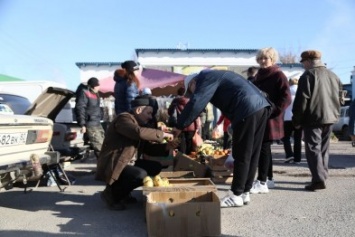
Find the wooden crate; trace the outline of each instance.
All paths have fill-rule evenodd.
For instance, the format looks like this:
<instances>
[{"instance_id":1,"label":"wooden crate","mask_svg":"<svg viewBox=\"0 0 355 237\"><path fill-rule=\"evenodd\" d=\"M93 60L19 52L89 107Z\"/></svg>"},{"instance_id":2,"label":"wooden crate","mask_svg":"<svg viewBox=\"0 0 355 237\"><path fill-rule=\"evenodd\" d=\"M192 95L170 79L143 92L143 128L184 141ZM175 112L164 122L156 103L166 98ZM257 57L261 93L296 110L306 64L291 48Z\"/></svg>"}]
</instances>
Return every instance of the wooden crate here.
<instances>
[{"instance_id":1,"label":"wooden crate","mask_svg":"<svg viewBox=\"0 0 355 237\"><path fill-rule=\"evenodd\" d=\"M215 185L210 178L186 178L182 179L169 179L169 183L173 186L167 187L142 187L143 192L144 196L152 192L177 192L198 191L207 191L216 192L217 190L216 186Z\"/></svg>"},{"instance_id":2,"label":"wooden crate","mask_svg":"<svg viewBox=\"0 0 355 237\"><path fill-rule=\"evenodd\" d=\"M192 171L163 171L158 174L162 177L171 178L194 178L195 176L194 172Z\"/></svg>"}]
</instances>

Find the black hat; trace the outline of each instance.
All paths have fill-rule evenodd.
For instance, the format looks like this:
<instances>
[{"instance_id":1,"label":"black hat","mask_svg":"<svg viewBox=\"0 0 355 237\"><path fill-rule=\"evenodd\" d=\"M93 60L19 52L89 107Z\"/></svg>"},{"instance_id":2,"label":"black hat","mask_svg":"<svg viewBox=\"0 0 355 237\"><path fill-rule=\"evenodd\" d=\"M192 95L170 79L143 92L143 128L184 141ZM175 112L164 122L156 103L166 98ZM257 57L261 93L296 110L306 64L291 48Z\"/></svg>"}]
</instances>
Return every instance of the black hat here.
<instances>
[{"instance_id":1,"label":"black hat","mask_svg":"<svg viewBox=\"0 0 355 237\"><path fill-rule=\"evenodd\" d=\"M130 72L134 71L139 70L139 63L138 65L135 61L130 60L123 62L121 65L121 67L127 70L128 71L132 71Z\"/></svg>"},{"instance_id":2,"label":"black hat","mask_svg":"<svg viewBox=\"0 0 355 237\"><path fill-rule=\"evenodd\" d=\"M89 79L87 83L89 87L90 86L92 88L93 88L100 85L99 82L99 80L97 78L93 77Z\"/></svg>"},{"instance_id":3,"label":"black hat","mask_svg":"<svg viewBox=\"0 0 355 237\"><path fill-rule=\"evenodd\" d=\"M146 96L137 96L132 102L131 100L131 105L134 109L134 107L143 106L149 106L154 107L154 101L150 98Z\"/></svg>"}]
</instances>

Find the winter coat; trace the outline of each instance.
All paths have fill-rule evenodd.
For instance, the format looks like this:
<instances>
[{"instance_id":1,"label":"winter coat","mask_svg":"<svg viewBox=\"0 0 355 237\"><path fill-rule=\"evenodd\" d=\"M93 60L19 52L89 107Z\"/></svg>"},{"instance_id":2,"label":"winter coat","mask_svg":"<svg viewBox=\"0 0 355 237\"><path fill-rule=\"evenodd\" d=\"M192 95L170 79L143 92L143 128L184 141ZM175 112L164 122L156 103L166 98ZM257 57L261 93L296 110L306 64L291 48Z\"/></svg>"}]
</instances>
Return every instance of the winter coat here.
<instances>
[{"instance_id":1,"label":"winter coat","mask_svg":"<svg viewBox=\"0 0 355 237\"><path fill-rule=\"evenodd\" d=\"M189 100L189 98L183 96L179 96L175 98L174 98L171 103L168 109L168 114L169 116L173 116L176 110L177 119L180 115ZM198 129L199 123L198 118L193 121L193 122L183 129L181 130L184 131L195 131Z\"/></svg>"},{"instance_id":2,"label":"winter coat","mask_svg":"<svg viewBox=\"0 0 355 237\"><path fill-rule=\"evenodd\" d=\"M117 115L123 112L129 112L131 109L131 101L135 99L139 94L139 90L135 82L130 83L132 84L128 84L127 80L123 76L117 76L114 78L115 82L114 92L115 102L115 109L116 115Z\"/></svg>"},{"instance_id":3,"label":"winter coat","mask_svg":"<svg viewBox=\"0 0 355 237\"><path fill-rule=\"evenodd\" d=\"M76 99L75 112L77 119L78 124L82 127L83 126L95 126L100 125L101 118L100 99L99 95L93 91L88 87L84 88L78 93L79 95Z\"/></svg>"},{"instance_id":4,"label":"winter coat","mask_svg":"<svg viewBox=\"0 0 355 237\"><path fill-rule=\"evenodd\" d=\"M298 88L293 107L293 118L292 120L295 126L311 127L326 124L333 124L337 122L339 117L342 86L339 78L331 71L326 68L324 64L320 62L310 69L305 71L300 78L298 82Z\"/></svg>"},{"instance_id":5,"label":"winter coat","mask_svg":"<svg viewBox=\"0 0 355 237\"><path fill-rule=\"evenodd\" d=\"M176 127L181 130L191 124L200 114L209 102L219 109L231 122L233 127L245 118L257 112L266 107L270 107L270 105L260 91L253 84L242 77L242 76L231 71L219 70L203 70L196 77L196 87L195 91L179 116Z\"/></svg>"},{"instance_id":6,"label":"winter coat","mask_svg":"<svg viewBox=\"0 0 355 237\"><path fill-rule=\"evenodd\" d=\"M286 76L280 69L276 64L272 66L267 68L260 68L256 75L256 79L254 83L260 90L266 93L269 99L273 102L275 106L270 118L268 120L267 125L264 136L264 141L279 140L284 137L284 128L283 124L284 118L284 112L286 108L290 105L291 101L291 97L288 80Z\"/></svg>"},{"instance_id":7,"label":"winter coat","mask_svg":"<svg viewBox=\"0 0 355 237\"><path fill-rule=\"evenodd\" d=\"M123 169L130 164L134 155L138 153L138 157L143 153L153 156L166 156L170 153L166 149L166 144L153 144L149 142L155 142L162 143L164 133L160 130L145 127L141 127L133 114L124 112L120 114L112 121L107 130L106 134L98 160L97 165L96 179L103 181L110 185L118 179Z\"/></svg>"}]
</instances>

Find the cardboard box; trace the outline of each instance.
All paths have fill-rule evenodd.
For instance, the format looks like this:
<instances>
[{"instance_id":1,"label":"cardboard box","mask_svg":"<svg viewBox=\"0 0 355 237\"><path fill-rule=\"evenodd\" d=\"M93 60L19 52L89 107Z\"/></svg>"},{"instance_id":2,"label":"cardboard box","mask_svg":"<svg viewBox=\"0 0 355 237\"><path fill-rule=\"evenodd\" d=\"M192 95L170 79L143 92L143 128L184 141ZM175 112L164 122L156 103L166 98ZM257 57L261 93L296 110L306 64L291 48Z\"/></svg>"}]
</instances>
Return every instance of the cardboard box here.
<instances>
[{"instance_id":1,"label":"cardboard box","mask_svg":"<svg viewBox=\"0 0 355 237\"><path fill-rule=\"evenodd\" d=\"M173 186L165 187L142 187L143 192L144 196L152 192L190 192L201 191L216 192L217 190L216 186L215 185L210 178L186 178L184 179L169 179L169 183Z\"/></svg>"},{"instance_id":2,"label":"cardboard box","mask_svg":"<svg viewBox=\"0 0 355 237\"><path fill-rule=\"evenodd\" d=\"M205 177L206 173L206 166L192 159L186 155L180 152L179 151L175 157L174 171L193 171L196 177Z\"/></svg>"},{"instance_id":3,"label":"cardboard box","mask_svg":"<svg viewBox=\"0 0 355 237\"><path fill-rule=\"evenodd\" d=\"M146 212L146 216L148 236L153 237L168 237L195 236L219 236L221 233L221 214L220 201L216 193L212 192L154 192L147 195Z\"/></svg>"},{"instance_id":4,"label":"cardboard box","mask_svg":"<svg viewBox=\"0 0 355 237\"><path fill-rule=\"evenodd\" d=\"M162 177L171 178L194 178L195 176L194 172L192 171L163 171L158 174Z\"/></svg>"},{"instance_id":5,"label":"cardboard box","mask_svg":"<svg viewBox=\"0 0 355 237\"><path fill-rule=\"evenodd\" d=\"M210 156L207 158L208 162L208 166L212 169L210 170L227 170L224 166L224 164L228 156L229 155L225 155L221 156Z\"/></svg>"},{"instance_id":6,"label":"cardboard box","mask_svg":"<svg viewBox=\"0 0 355 237\"><path fill-rule=\"evenodd\" d=\"M227 177L215 177L211 178L214 183L217 184L231 184L233 179L233 176L227 176L229 177L225 176Z\"/></svg>"}]
</instances>

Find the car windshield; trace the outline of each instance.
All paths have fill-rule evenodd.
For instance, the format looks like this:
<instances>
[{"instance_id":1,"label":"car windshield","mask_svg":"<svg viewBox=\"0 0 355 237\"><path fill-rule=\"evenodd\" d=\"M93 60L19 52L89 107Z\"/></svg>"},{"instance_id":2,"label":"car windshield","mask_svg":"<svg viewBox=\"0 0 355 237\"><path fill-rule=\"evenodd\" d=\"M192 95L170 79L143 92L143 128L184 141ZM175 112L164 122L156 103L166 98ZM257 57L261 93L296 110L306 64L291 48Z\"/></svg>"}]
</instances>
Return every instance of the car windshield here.
<instances>
[{"instance_id":1,"label":"car windshield","mask_svg":"<svg viewBox=\"0 0 355 237\"><path fill-rule=\"evenodd\" d=\"M0 93L0 103L8 105L12 110L15 114L24 114L26 110L30 107L31 103L30 102L27 98L20 96L2 93Z\"/></svg>"}]
</instances>

